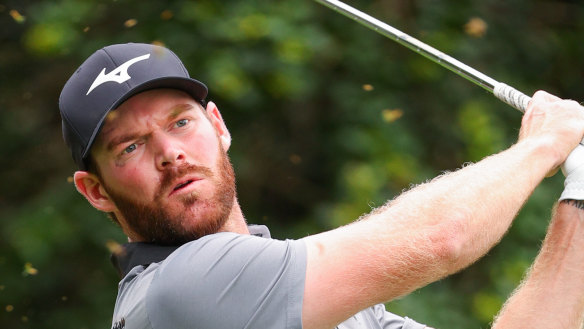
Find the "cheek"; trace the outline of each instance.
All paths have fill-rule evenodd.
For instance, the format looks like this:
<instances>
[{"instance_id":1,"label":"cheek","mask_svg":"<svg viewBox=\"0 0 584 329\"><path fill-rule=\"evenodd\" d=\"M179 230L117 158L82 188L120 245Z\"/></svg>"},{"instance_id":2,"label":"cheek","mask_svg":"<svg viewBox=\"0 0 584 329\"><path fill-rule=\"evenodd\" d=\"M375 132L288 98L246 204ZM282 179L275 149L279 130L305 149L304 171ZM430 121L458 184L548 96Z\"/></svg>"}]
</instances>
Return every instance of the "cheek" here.
<instances>
[{"instance_id":1,"label":"cheek","mask_svg":"<svg viewBox=\"0 0 584 329\"><path fill-rule=\"evenodd\" d=\"M119 167L115 167L111 174L112 180L109 180L117 183L111 187L125 195L133 197L149 197L154 193L154 189L157 183L157 178L151 175L148 175L148 170L134 166L128 168L126 167L121 168Z\"/></svg>"},{"instance_id":2,"label":"cheek","mask_svg":"<svg viewBox=\"0 0 584 329\"><path fill-rule=\"evenodd\" d=\"M194 134L193 138L189 139L191 140L185 147L187 151L192 158L196 160L196 163L212 167L217 159L219 147L219 141L217 135L212 131L205 134L202 133L198 134Z\"/></svg>"}]
</instances>

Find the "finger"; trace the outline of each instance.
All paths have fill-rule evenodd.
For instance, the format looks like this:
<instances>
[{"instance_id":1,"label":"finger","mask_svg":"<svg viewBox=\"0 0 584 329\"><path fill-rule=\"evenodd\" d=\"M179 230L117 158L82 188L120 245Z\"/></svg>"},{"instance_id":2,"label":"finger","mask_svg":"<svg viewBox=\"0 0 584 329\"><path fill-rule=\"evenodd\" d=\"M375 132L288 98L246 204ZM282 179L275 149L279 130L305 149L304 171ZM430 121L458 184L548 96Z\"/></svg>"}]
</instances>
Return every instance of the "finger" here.
<instances>
[{"instance_id":1,"label":"finger","mask_svg":"<svg viewBox=\"0 0 584 329\"><path fill-rule=\"evenodd\" d=\"M562 99L554 95L549 93L542 90L538 90L533 96L530 101L526 110L523 118L523 122L531 119L531 117L537 114L541 114L547 108L552 104L562 101Z\"/></svg>"},{"instance_id":2,"label":"finger","mask_svg":"<svg viewBox=\"0 0 584 329\"><path fill-rule=\"evenodd\" d=\"M538 102L552 102L559 101L562 99L561 98L542 90L538 90L540 91L535 92L532 98L532 102L534 100Z\"/></svg>"}]
</instances>

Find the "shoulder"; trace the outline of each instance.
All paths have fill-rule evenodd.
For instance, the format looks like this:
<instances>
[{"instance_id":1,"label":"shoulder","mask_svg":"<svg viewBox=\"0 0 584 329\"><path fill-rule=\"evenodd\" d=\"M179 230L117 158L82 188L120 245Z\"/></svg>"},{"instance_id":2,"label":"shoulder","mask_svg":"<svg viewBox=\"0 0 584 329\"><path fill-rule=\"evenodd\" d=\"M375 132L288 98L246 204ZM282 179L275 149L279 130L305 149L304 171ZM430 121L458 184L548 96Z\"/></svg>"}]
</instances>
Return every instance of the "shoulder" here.
<instances>
[{"instance_id":1,"label":"shoulder","mask_svg":"<svg viewBox=\"0 0 584 329\"><path fill-rule=\"evenodd\" d=\"M286 261L287 257L296 257L305 252L304 243L300 241L268 239L254 236L223 232L204 237L198 240L185 244L174 252L161 264L157 274L157 278L181 276L190 273L200 275L207 273L219 271L226 271L246 265L260 267L274 265L265 261L269 260L274 261L278 260Z\"/></svg>"},{"instance_id":2,"label":"shoulder","mask_svg":"<svg viewBox=\"0 0 584 329\"><path fill-rule=\"evenodd\" d=\"M219 321L224 321L225 327L241 327L241 323L268 320L259 318L257 314L276 314L275 308L288 309L292 300L294 305L301 306L305 275L306 255L304 242L289 240L283 241L230 233L218 233L187 244L178 249L159 265L150 287L147 300L148 309L154 322L179 328L182 324L199 323L203 329L207 323L211 329ZM295 314L300 314L300 308Z\"/></svg>"},{"instance_id":3,"label":"shoulder","mask_svg":"<svg viewBox=\"0 0 584 329\"><path fill-rule=\"evenodd\" d=\"M285 241L231 233L217 233L186 244L178 249L160 264L152 284L156 288L161 288L163 292L172 289L177 289L186 286L190 289L197 289L199 294L205 291L214 290L218 287L238 282L248 277L259 277L273 275L277 272L289 270L291 266L296 267L303 264L302 275L304 276L306 254L303 242L290 240ZM190 287L192 282L197 282L196 287Z\"/></svg>"}]
</instances>

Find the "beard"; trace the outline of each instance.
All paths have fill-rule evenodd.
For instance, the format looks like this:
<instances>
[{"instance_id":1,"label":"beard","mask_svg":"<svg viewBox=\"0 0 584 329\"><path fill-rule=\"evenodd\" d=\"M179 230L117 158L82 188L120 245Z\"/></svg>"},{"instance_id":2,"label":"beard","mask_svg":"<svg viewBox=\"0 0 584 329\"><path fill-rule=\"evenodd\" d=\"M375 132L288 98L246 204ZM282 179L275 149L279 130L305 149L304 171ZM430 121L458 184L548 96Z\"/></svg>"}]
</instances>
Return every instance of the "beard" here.
<instances>
[{"instance_id":1,"label":"beard","mask_svg":"<svg viewBox=\"0 0 584 329\"><path fill-rule=\"evenodd\" d=\"M233 168L225 151L220 147L219 158L216 165L217 173L213 173L210 168L195 165L185 164L167 169L163 173L153 201L148 203L141 202L108 187L104 183L104 187L125 219L129 228L139 235L147 242L163 245L180 245L197 239L203 236L219 232L229 218L235 199L235 178ZM171 184L177 179L189 174L198 174L213 182L215 187L213 195L209 198L193 193L181 199L182 209L176 209L172 213L162 202Z\"/></svg>"}]
</instances>

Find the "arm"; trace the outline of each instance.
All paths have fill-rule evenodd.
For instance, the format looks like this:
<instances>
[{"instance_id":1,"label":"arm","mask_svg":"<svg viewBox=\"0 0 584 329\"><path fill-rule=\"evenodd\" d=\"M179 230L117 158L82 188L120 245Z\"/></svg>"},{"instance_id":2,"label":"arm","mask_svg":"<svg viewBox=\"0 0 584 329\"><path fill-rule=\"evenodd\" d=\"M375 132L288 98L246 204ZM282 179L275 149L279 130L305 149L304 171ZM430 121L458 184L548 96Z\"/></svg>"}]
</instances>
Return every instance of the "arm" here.
<instances>
[{"instance_id":1,"label":"arm","mask_svg":"<svg viewBox=\"0 0 584 329\"><path fill-rule=\"evenodd\" d=\"M536 328L578 329L582 328L584 315L584 201L564 200L556 208L540 253L536 259L529 273L520 286L504 306L492 329L531 328Z\"/></svg>"},{"instance_id":2,"label":"arm","mask_svg":"<svg viewBox=\"0 0 584 329\"><path fill-rule=\"evenodd\" d=\"M540 252L529 273L520 286L508 301L495 322L494 329L507 329L524 327L535 328L553 327L563 329L574 328L581 328L584 320L584 255L582 251L584 244L584 190L584 146L579 145L570 154L562 166L562 171L566 175L565 186L560 198L561 202L554 211L547 235Z\"/></svg>"},{"instance_id":3,"label":"arm","mask_svg":"<svg viewBox=\"0 0 584 329\"><path fill-rule=\"evenodd\" d=\"M523 119L519 142L509 149L452 173L446 174L426 184L418 186L353 224L328 232L305 238L308 253L306 281L302 315L304 328L330 328L364 308L396 298L469 265L494 245L506 231L518 211L532 191L548 172L559 165L583 137L584 118L575 102L560 101L549 94L536 93Z\"/></svg>"}]
</instances>

